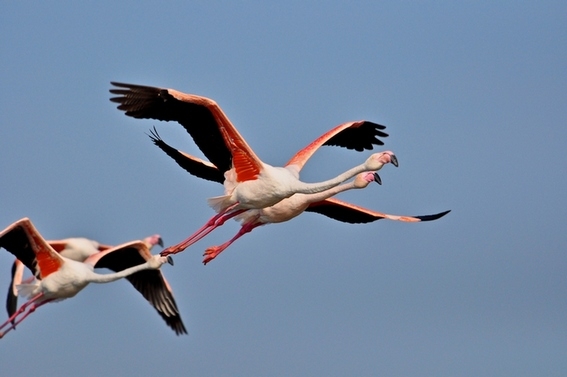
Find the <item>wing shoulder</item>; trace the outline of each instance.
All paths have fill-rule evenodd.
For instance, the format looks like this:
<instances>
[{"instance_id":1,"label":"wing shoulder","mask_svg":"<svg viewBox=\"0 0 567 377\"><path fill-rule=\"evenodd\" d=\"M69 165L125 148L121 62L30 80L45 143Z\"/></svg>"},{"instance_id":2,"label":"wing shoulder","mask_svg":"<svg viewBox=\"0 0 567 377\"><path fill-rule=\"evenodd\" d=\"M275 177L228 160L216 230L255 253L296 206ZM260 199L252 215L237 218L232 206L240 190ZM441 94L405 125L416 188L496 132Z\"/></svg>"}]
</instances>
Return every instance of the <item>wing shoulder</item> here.
<instances>
[{"instance_id":1,"label":"wing shoulder","mask_svg":"<svg viewBox=\"0 0 567 377\"><path fill-rule=\"evenodd\" d=\"M44 278L59 269L64 262L61 256L54 250L51 247L38 231L28 218L24 218L12 224L5 229L0 234L0 247L4 248L11 253L25 265L38 278Z\"/></svg>"}]
</instances>

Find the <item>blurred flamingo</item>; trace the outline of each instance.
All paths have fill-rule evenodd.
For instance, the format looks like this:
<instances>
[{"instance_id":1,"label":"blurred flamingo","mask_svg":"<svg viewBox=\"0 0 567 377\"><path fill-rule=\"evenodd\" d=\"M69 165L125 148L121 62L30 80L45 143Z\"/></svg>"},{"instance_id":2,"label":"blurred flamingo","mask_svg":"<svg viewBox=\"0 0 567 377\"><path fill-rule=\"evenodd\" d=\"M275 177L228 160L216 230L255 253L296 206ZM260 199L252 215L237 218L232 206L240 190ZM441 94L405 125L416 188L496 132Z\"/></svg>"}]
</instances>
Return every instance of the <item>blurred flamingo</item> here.
<instances>
[{"instance_id":1,"label":"blurred flamingo","mask_svg":"<svg viewBox=\"0 0 567 377\"><path fill-rule=\"evenodd\" d=\"M134 241L93 253L82 262L78 262L60 255L43 238L28 218L23 218L9 226L0 233L0 246L9 251L29 269L34 273L35 281L17 285L18 293L28 297L28 301L10 316L7 321L0 325L0 331L10 324L6 331L0 332L0 338L14 328L39 307L49 302L59 301L74 296L90 283L107 283L126 277L158 311L167 324L178 334L186 333L170 289L159 270L162 264L172 260L158 255L152 256L146 243L142 241ZM104 275L95 273L93 268L108 268L116 272Z\"/></svg>"}]
</instances>

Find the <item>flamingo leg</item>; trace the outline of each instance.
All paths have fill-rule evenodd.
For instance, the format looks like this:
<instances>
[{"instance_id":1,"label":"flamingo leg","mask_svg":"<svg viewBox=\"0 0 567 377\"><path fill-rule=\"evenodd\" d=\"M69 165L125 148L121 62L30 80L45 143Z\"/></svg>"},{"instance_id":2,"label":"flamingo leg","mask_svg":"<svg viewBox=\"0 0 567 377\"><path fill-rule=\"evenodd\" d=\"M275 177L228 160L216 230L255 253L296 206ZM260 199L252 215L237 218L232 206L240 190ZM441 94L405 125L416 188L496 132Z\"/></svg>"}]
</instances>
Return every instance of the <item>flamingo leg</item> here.
<instances>
[{"instance_id":1,"label":"flamingo leg","mask_svg":"<svg viewBox=\"0 0 567 377\"><path fill-rule=\"evenodd\" d=\"M49 302L53 301L53 299L49 299L44 301L39 303L40 304L33 303L21 318L14 322L6 331L2 332L0 332L0 338L1 338L6 334L13 329L26 318L38 308Z\"/></svg>"},{"instance_id":2,"label":"flamingo leg","mask_svg":"<svg viewBox=\"0 0 567 377\"><path fill-rule=\"evenodd\" d=\"M204 256L203 263L205 265L211 261L215 258L235 241L242 236L247 233L251 231L255 228L259 226L264 225L264 223L258 222L252 221L254 222L249 222L243 225L234 237L229 240L221 245L208 247L203 255Z\"/></svg>"},{"instance_id":3,"label":"flamingo leg","mask_svg":"<svg viewBox=\"0 0 567 377\"><path fill-rule=\"evenodd\" d=\"M39 293L29 300L20 307L7 321L0 325L0 329L2 329L9 324L12 325L5 331L0 331L0 338L13 329L27 317L39 307L43 305L48 302L52 301L52 299L47 300L43 301L38 304L35 303L45 295L43 293ZM17 317L24 312L26 313L20 318L16 320ZM29 306L29 308L26 312L26 310Z\"/></svg>"},{"instance_id":4,"label":"flamingo leg","mask_svg":"<svg viewBox=\"0 0 567 377\"><path fill-rule=\"evenodd\" d=\"M10 323L14 323L17 316L24 312L26 308L34 302L39 299L43 296L43 293L40 293L33 297L25 303L15 312L9 317L7 321L6 321L0 325L0 330Z\"/></svg>"},{"instance_id":5,"label":"flamingo leg","mask_svg":"<svg viewBox=\"0 0 567 377\"><path fill-rule=\"evenodd\" d=\"M223 225L226 221L246 211L246 209L235 210L229 211L236 206L234 205L227 210L220 213L214 216L203 226L199 229L193 234L183 241L175 245L169 247L164 250L159 254L162 256L167 256L172 254L176 254L185 250L186 248L195 243L203 238L211 232L218 227Z\"/></svg>"}]
</instances>

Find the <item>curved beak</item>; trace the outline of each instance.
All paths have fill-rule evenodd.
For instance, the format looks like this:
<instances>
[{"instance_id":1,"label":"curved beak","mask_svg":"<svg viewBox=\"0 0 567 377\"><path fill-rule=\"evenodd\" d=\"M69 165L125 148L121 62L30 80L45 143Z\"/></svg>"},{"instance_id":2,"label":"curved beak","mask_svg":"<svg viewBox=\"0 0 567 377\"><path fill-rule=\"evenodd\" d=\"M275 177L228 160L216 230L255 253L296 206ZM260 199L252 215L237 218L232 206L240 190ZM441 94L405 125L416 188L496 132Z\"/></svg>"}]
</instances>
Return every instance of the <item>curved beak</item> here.
<instances>
[{"instance_id":1,"label":"curved beak","mask_svg":"<svg viewBox=\"0 0 567 377\"><path fill-rule=\"evenodd\" d=\"M167 256L167 262L171 265L173 266L174 264L174 262L171 256Z\"/></svg>"},{"instance_id":2,"label":"curved beak","mask_svg":"<svg viewBox=\"0 0 567 377\"><path fill-rule=\"evenodd\" d=\"M374 180L377 184L382 185L382 181L381 178L378 173L374 173Z\"/></svg>"},{"instance_id":3,"label":"curved beak","mask_svg":"<svg viewBox=\"0 0 567 377\"><path fill-rule=\"evenodd\" d=\"M163 240L160 236L157 241L157 244L161 247L163 248L164 246Z\"/></svg>"},{"instance_id":4,"label":"curved beak","mask_svg":"<svg viewBox=\"0 0 567 377\"><path fill-rule=\"evenodd\" d=\"M392 165L394 165L396 167L400 166L399 165L397 157L395 155L391 155L391 161Z\"/></svg>"}]
</instances>

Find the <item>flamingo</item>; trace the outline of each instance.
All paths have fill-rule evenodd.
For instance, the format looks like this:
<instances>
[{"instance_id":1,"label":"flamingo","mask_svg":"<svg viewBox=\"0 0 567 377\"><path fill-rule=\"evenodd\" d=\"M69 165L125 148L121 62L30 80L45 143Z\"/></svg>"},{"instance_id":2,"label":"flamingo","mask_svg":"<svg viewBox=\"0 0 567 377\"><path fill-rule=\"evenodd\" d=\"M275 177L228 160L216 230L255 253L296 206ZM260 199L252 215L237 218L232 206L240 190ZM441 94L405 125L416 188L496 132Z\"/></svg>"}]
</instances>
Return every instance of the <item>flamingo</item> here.
<instances>
[{"instance_id":1,"label":"flamingo","mask_svg":"<svg viewBox=\"0 0 567 377\"><path fill-rule=\"evenodd\" d=\"M62 256L75 261L82 262L90 256L102 251L112 248L112 246L102 244L96 241L81 237L76 237L59 240L50 240L46 241L52 248ZM24 264L19 260L15 258L11 271L11 280L8 291L6 303L6 307L9 317L13 315L16 311L18 298L17 293L17 285L21 284L23 280L24 268ZM155 234L143 239L142 242L146 244L147 248L150 250L157 244L163 247L163 241L160 235ZM34 279L33 277L24 281L26 283L30 283ZM167 287L167 284L164 277L162 277Z\"/></svg>"},{"instance_id":2,"label":"flamingo","mask_svg":"<svg viewBox=\"0 0 567 377\"><path fill-rule=\"evenodd\" d=\"M107 283L126 277L158 310L167 323L177 334L186 333L186 329L180 319L175 302L165 283L156 272L166 262L172 263L171 259L157 255L151 255L146 244L140 241L132 241L91 255L82 262L78 262L60 255L46 242L28 218L23 218L10 225L0 233L0 245L11 253L33 272L37 280L29 284L19 284L18 293L28 297L28 301L21 306L7 321L0 325L0 338L13 329L38 308L47 303L54 302L73 297L90 283ZM108 268L117 272L103 275L93 272L94 268Z\"/></svg>"},{"instance_id":3,"label":"flamingo","mask_svg":"<svg viewBox=\"0 0 567 377\"><path fill-rule=\"evenodd\" d=\"M82 262L91 255L110 248L111 246L101 244L96 241L80 237L57 240L48 240L47 243L56 251L65 257L73 260ZM16 258L11 270L11 280L7 295L6 308L9 316L13 315L17 308L17 290L16 286L23 282L24 264ZM30 283L34 278L30 278L25 282Z\"/></svg>"},{"instance_id":4,"label":"flamingo","mask_svg":"<svg viewBox=\"0 0 567 377\"><path fill-rule=\"evenodd\" d=\"M353 189L361 189L367 187L373 180L381 184L378 174L366 172L358 174L352 182L340 185L320 193L312 194L296 194L279 202L272 206L257 210L249 210L240 214L236 218L242 221L242 226L236 235L228 241L219 246L212 246L205 250L203 263L207 264L237 239L254 228L270 223L276 223L288 221L306 211L316 212L340 221L351 223L366 223L382 219L396 220L407 222L431 221L442 217L451 211L442 212L437 214L420 216L406 216L392 215L363 208L331 197L341 192ZM165 143L154 128L149 135L154 144L162 150L188 172L200 178L223 183L224 179L223 172L211 163L176 149ZM288 163L294 164L300 170L316 150L331 138L349 129L350 122L336 127L323 135L292 157Z\"/></svg>"},{"instance_id":5,"label":"flamingo","mask_svg":"<svg viewBox=\"0 0 567 377\"><path fill-rule=\"evenodd\" d=\"M284 167L274 167L265 163L259 159L221 109L212 99L192 94L187 94L171 89L111 82L117 89L111 89L110 93L120 95L109 100L119 103L118 109L135 118L148 118L168 121L175 120L184 126L208 159L216 166L225 171L225 195L207 199L208 203L217 213L198 231L180 243L163 250L161 255L177 254L229 219L249 209L259 209L271 206L296 193L311 194L321 192L336 186L360 173L367 171L377 171L390 162L397 166L397 160L393 152L389 151L373 154L363 163L329 180L316 183L306 183L299 180L299 165L290 162ZM362 125L350 125L353 129ZM338 138L337 143L346 143ZM226 148L218 151L223 144ZM306 154L313 153L305 149Z\"/></svg>"}]
</instances>

